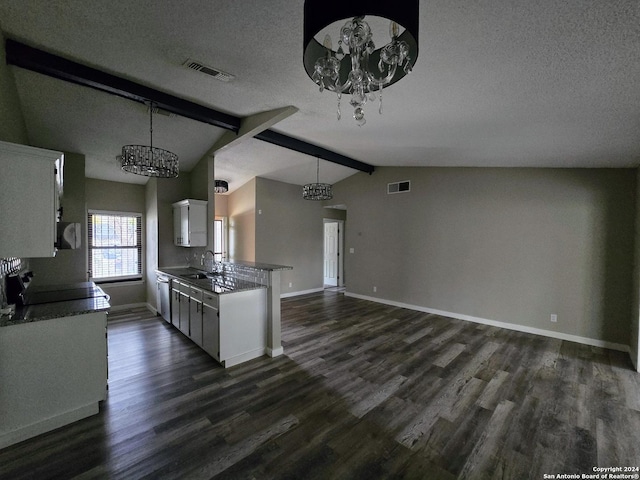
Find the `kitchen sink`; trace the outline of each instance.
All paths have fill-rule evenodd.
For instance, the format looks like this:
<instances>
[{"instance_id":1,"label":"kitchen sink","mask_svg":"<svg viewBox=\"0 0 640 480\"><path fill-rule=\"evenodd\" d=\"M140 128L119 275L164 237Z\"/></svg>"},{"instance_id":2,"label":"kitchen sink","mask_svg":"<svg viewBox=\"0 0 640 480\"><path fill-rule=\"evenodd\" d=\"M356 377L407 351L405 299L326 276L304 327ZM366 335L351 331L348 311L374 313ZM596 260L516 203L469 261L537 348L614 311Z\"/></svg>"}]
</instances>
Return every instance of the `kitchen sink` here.
<instances>
[{"instance_id":1,"label":"kitchen sink","mask_svg":"<svg viewBox=\"0 0 640 480\"><path fill-rule=\"evenodd\" d=\"M184 276L185 278L194 279L205 279L209 277L204 273L192 273L194 274L189 274Z\"/></svg>"},{"instance_id":2,"label":"kitchen sink","mask_svg":"<svg viewBox=\"0 0 640 480\"><path fill-rule=\"evenodd\" d=\"M182 275L183 278L192 279L211 279L222 275L222 273L214 272L204 273L206 272L195 272L197 273L193 273Z\"/></svg>"}]
</instances>

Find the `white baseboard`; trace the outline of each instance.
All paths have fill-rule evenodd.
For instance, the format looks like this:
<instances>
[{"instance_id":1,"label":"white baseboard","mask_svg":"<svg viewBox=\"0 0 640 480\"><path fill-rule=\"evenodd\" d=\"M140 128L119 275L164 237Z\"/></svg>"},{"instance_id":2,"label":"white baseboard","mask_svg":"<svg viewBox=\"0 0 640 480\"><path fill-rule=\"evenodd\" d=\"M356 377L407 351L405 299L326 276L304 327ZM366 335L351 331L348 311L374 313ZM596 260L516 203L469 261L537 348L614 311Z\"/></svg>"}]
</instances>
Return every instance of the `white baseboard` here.
<instances>
[{"instance_id":1,"label":"white baseboard","mask_svg":"<svg viewBox=\"0 0 640 480\"><path fill-rule=\"evenodd\" d=\"M325 291L323 287L320 288L312 289L308 290L293 292L285 293L280 295L280 298L285 298L297 296L314 293Z\"/></svg>"},{"instance_id":2,"label":"white baseboard","mask_svg":"<svg viewBox=\"0 0 640 480\"><path fill-rule=\"evenodd\" d=\"M158 315L159 313L157 310L157 308L153 306L149 303L146 303L145 305L147 309L153 313L153 314Z\"/></svg>"},{"instance_id":3,"label":"white baseboard","mask_svg":"<svg viewBox=\"0 0 640 480\"><path fill-rule=\"evenodd\" d=\"M114 311L112 312L123 310L137 308L145 307L154 313L157 313L156 309L153 307L148 303L132 303L134 304L119 305L115 306L111 306L110 311Z\"/></svg>"},{"instance_id":4,"label":"white baseboard","mask_svg":"<svg viewBox=\"0 0 640 480\"><path fill-rule=\"evenodd\" d=\"M521 332L534 334L583 344L593 346L630 353L630 349L628 345L620 344L612 342L584 337L515 324L450 312L379 298L347 292L345 292L345 296L371 301L397 307L404 308L472 322Z\"/></svg>"},{"instance_id":5,"label":"white baseboard","mask_svg":"<svg viewBox=\"0 0 640 480\"><path fill-rule=\"evenodd\" d=\"M266 348L257 348L259 349L252 350L225 360L221 362L224 368L228 368L250 360L263 356L266 352Z\"/></svg>"},{"instance_id":6,"label":"white baseboard","mask_svg":"<svg viewBox=\"0 0 640 480\"><path fill-rule=\"evenodd\" d=\"M267 348L266 351L267 355L272 358L275 357L282 355L283 355L284 351L283 347L281 345L280 347L275 349Z\"/></svg>"},{"instance_id":7,"label":"white baseboard","mask_svg":"<svg viewBox=\"0 0 640 480\"><path fill-rule=\"evenodd\" d=\"M630 357L635 370L640 373L640 355L639 355L637 350L633 348L630 347L629 350Z\"/></svg>"},{"instance_id":8,"label":"white baseboard","mask_svg":"<svg viewBox=\"0 0 640 480\"><path fill-rule=\"evenodd\" d=\"M95 402L55 416L6 432L0 432L0 449L4 448L44 433L61 427L93 415L99 413L99 403Z\"/></svg>"}]
</instances>

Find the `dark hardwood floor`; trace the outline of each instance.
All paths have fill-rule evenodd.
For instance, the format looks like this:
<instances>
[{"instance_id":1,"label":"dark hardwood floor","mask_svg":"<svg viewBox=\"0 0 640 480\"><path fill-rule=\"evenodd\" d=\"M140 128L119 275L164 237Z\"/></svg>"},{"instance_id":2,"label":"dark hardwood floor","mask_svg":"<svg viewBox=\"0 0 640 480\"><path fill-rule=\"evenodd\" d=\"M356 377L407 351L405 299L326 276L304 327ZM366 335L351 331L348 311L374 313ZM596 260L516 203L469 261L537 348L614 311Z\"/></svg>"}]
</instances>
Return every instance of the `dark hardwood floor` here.
<instances>
[{"instance_id":1,"label":"dark hardwood floor","mask_svg":"<svg viewBox=\"0 0 640 480\"><path fill-rule=\"evenodd\" d=\"M593 467L640 466L640 375L632 370L627 354L427 314L346 297L339 293L327 292L282 300L284 356L273 359L265 357L225 370L172 327L142 308L109 315L109 394L98 415L0 451L0 479L48 479L187 479L349 479L404 478L427 479L543 479L545 474L593 473Z\"/></svg>"}]
</instances>

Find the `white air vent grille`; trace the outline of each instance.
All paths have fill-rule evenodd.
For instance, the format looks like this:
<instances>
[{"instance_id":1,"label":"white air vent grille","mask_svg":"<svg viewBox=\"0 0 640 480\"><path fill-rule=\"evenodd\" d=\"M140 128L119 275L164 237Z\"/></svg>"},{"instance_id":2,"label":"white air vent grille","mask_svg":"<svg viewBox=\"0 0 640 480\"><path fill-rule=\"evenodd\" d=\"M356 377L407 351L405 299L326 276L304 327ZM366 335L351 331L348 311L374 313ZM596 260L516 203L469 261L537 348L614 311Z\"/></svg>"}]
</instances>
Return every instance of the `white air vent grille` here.
<instances>
[{"instance_id":1,"label":"white air vent grille","mask_svg":"<svg viewBox=\"0 0 640 480\"><path fill-rule=\"evenodd\" d=\"M215 78L220 81L229 82L235 78L235 76L217 69L204 65L200 62L188 59L183 65L190 69L206 74Z\"/></svg>"},{"instance_id":2,"label":"white air vent grille","mask_svg":"<svg viewBox=\"0 0 640 480\"><path fill-rule=\"evenodd\" d=\"M400 182L388 183L387 188L387 194L405 193L410 191L410 181L402 181Z\"/></svg>"}]
</instances>

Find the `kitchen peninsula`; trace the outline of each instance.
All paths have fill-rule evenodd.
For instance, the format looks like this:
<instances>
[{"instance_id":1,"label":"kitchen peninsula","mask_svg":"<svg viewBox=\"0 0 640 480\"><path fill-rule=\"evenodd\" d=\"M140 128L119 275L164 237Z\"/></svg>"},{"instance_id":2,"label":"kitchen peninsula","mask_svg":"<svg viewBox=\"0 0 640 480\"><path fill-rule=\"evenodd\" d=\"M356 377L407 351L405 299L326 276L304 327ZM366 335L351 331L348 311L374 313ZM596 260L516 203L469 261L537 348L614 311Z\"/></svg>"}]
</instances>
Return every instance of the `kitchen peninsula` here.
<instances>
[{"instance_id":1,"label":"kitchen peninsula","mask_svg":"<svg viewBox=\"0 0 640 480\"><path fill-rule=\"evenodd\" d=\"M165 318L226 368L266 354L274 357L282 354L280 327L280 272L293 267L251 262L226 262L219 265L221 271L214 273L190 267L170 267L157 269L157 275L167 275L171 280L169 289L171 299L170 314L162 314Z\"/></svg>"},{"instance_id":2,"label":"kitchen peninsula","mask_svg":"<svg viewBox=\"0 0 640 480\"><path fill-rule=\"evenodd\" d=\"M27 305L17 307L13 315L0 315L0 449L29 438L98 413L100 401L106 399L107 377L107 344L106 337L107 311L110 307L107 295L90 281L79 284L35 288L28 288Z\"/></svg>"}]
</instances>

